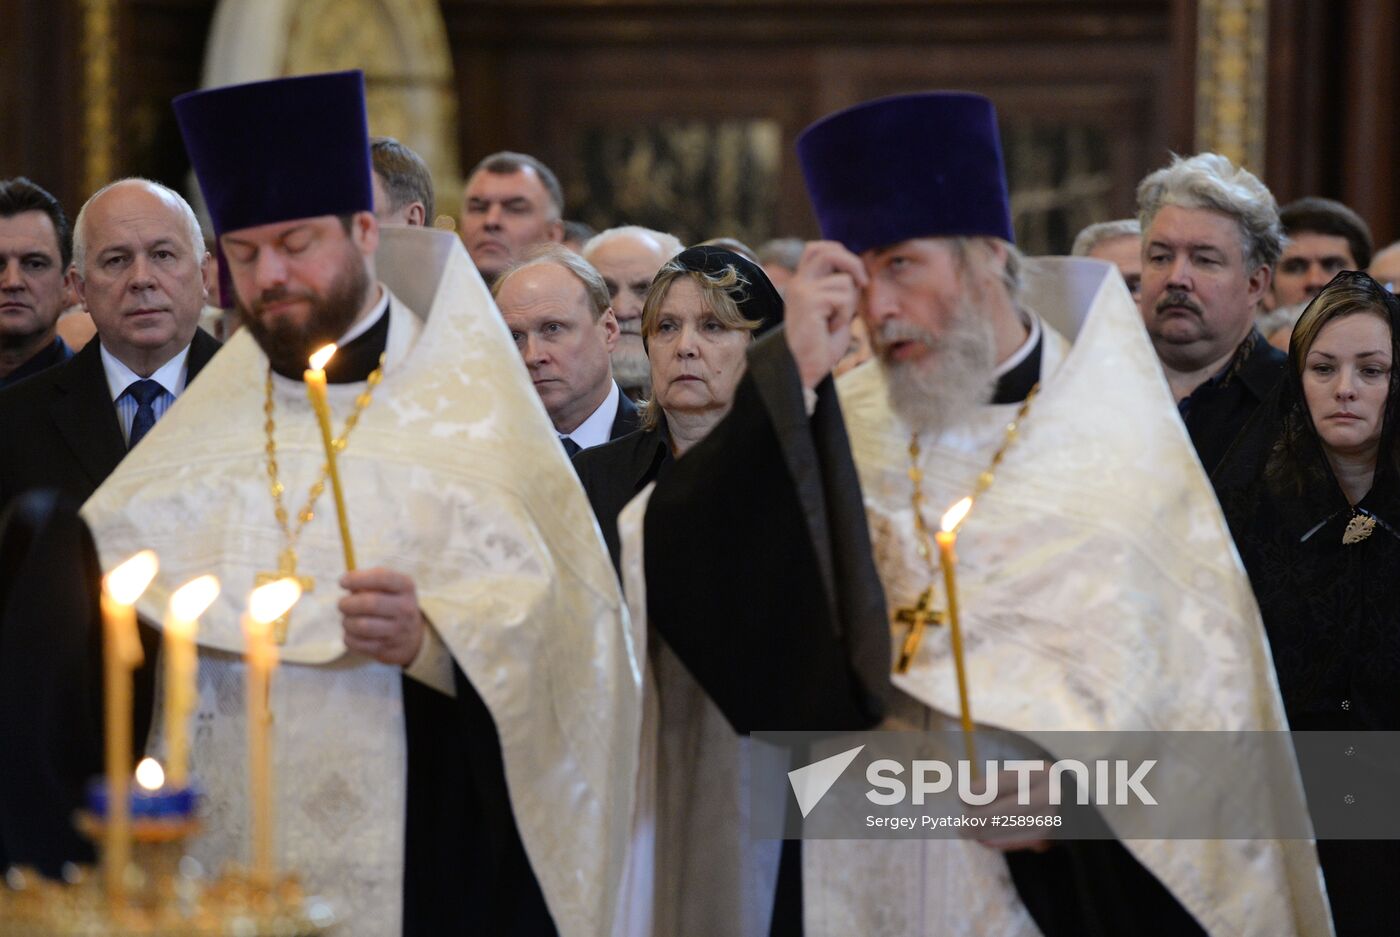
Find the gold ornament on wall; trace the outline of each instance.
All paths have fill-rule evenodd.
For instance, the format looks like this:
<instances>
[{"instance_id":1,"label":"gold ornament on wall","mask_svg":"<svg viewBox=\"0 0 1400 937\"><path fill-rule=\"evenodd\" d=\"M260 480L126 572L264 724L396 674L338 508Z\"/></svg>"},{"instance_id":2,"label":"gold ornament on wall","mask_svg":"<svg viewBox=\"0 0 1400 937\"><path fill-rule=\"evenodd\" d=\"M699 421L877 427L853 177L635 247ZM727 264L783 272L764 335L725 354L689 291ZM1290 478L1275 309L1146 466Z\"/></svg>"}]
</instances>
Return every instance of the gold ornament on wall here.
<instances>
[{"instance_id":1,"label":"gold ornament on wall","mask_svg":"<svg viewBox=\"0 0 1400 937\"><path fill-rule=\"evenodd\" d=\"M1196 98L1196 150L1218 152L1255 173L1264 172L1268 0L1199 0L1197 25Z\"/></svg>"},{"instance_id":2,"label":"gold ornament on wall","mask_svg":"<svg viewBox=\"0 0 1400 937\"><path fill-rule=\"evenodd\" d=\"M291 10L283 74L292 75L359 68L365 72L367 112L371 134L394 137L420 154L432 172L439 207L456 205L462 188L457 150L455 91L451 58L445 25L435 0L299 0Z\"/></svg>"},{"instance_id":3,"label":"gold ornament on wall","mask_svg":"<svg viewBox=\"0 0 1400 937\"><path fill-rule=\"evenodd\" d=\"M115 135L112 118L116 110L116 86L114 78L117 47L114 0L82 0L83 15L81 45L83 64L83 181L85 194L94 192L113 178L115 159Z\"/></svg>"}]
</instances>

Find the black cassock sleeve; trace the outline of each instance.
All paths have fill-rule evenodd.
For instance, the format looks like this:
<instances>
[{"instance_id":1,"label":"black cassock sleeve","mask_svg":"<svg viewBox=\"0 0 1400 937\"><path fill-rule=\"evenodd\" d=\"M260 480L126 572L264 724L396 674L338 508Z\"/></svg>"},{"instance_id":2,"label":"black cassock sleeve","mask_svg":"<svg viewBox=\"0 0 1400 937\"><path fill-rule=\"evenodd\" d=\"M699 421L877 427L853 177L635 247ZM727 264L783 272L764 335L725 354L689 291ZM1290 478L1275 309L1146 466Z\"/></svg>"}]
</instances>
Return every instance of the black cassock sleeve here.
<instances>
[{"instance_id":1,"label":"black cassock sleeve","mask_svg":"<svg viewBox=\"0 0 1400 937\"><path fill-rule=\"evenodd\" d=\"M819 386L817 410L808 418L796 368L780 327L754 345L731 412L708 436L679 459L654 490L645 516L645 561L649 620L738 731L771 730L845 731L870 727L881 718L889 664L889 639L883 594L875 571L860 490L832 379Z\"/></svg>"}]
</instances>

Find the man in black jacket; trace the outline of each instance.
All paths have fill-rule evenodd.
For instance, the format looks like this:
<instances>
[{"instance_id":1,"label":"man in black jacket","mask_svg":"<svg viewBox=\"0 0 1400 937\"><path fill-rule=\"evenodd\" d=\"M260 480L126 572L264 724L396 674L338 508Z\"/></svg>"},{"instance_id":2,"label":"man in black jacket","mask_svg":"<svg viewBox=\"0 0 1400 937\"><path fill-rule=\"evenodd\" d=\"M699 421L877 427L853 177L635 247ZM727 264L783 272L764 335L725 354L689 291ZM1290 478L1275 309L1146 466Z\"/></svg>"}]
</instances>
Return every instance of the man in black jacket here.
<instances>
[{"instance_id":1,"label":"man in black jacket","mask_svg":"<svg viewBox=\"0 0 1400 937\"><path fill-rule=\"evenodd\" d=\"M75 226L71 282L94 321L98 337L72 359L0 393L0 436L14 442L0 451L0 508L27 489L57 488L78 501L85 500L159 418L220 346L214 339L197 329L197 319L208 294L209 261L196 217L182 196L156 183L135 179L117 181L99 191L83 206Z\"/></svg>"}]
</instances>

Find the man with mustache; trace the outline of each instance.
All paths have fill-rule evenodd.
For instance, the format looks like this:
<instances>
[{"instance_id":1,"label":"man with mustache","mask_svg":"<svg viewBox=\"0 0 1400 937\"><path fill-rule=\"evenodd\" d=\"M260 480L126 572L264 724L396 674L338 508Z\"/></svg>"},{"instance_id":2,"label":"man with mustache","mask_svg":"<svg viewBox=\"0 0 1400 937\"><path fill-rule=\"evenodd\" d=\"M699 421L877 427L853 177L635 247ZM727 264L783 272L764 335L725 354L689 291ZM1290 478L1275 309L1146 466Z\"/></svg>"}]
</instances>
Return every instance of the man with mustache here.
<instances>
[{"instance_id":1,"label":"man with mustache","mask_svg":"<svg viewBox=\"0 0 1400 937\"><path fill-rule=\"evenodd\" d=\"M160 184L138 179L114 181L94 194L77 214L69 282L93 320L98 336L71 359L0 393L0 437L17 441L0 455L0 509L21 492L33 488L57 488L80 503L87 498L155 424L219 348L219 343L196 326L208 292L206 281L209 258L195 213L180 195Z\"/></svg>"},{"instance_id":2,"label":"man with mustache","mask_svg":"<svg viewBox=\"0 0 1400 937\"><path fill-rule=\"evenodd\" d=\"M84 507L105 567L146 545L159 551L161 569L139 612L155 623L170 590L197 574L218 574L224 592L200 622L200 686L192 761L212 817L192 851L212 870L241 859L246 841L245 715L235 700L246 676L239 617L254 583L295 576L304 592L278 631L280 665L272 685L278 862L332 902L346 937L479 933L591 937L609 932L630 806L639 695L615 576L579 487L484 286L456 235L427 228L378 224L374 215L362 72L340 72L209 89L176 98L176 115L224 255L232 293L245 322L196 385ZM325 447L305 381L309 355L328 342L339 347L323 371L348 533L343 534L329 490ZM277 146L229 127L277 127Z\"/></svg>"},{"instance_id":3,"label":"man with mustache","mask_svg":"<svg viewBox=\"0 0 1400 937\"><path fill-rule=\"evenodd\" d=\"M1102 260L1021 257L1016 251L994 107L980 95L936 92L881 98L828 116L803 132L796 147L824 241L809 243L785 294L785 327L755 343L731 413L654 488L640 517L635 502L620 515L624 562L644 532L647 618L704 692L706 705L667 710L680 684L657 664L660 714L656 881L673 881L676 867L720 870L742 884L725 890L708 881L657 895L657 933L1049 937L1120 934L1327 934L1315 854L1308 843L1160 839L1075 841L863 838L853 827L771 849L725 839L719 816L742 816L744 773L705 714L711 702L735 729L957 731L961 707L950 640L943 628L916 629L917 610L949 608L933 534L945 509L971 495L973 507L959 528L957 573L971 717L1035 751L1035 733L1141 730L1279 730L1285 725L1257 613L1208 482L1181 430L1138 314L1119 274ZM697 571L745 550L763 550L762 574L725 589ZM857 309L869 328L877 358L830 382ZM684 805L664 796L680 749L713 783ZM800 503L810 538L778 524ZM763 458L786 465L787 485L756 467ZM1202 888L1201 868L1217 868L1221 889ZM1297 777L1279 774L1277 788L1298 791ZM822 574L800 573L819 558Z\"/></svg>"},{"instance_id":4,"label":"man with mustache","mask_svg":"<svg viewBox=\"0 0 1400 937\"><path fill-rule=\"evenodd\" d=\"M634 400L647 397L650 392L650 363L641 335L641 320L644 301L652 280L663 263L681 252L683 246L675 236L639 226L622 226L600 232L584 244L581 254L602 275L621 334L611 354L614 375L621 389Z\"/></svg>"},{"instance_id":5,"label":"man with mustache","mask_svg":"<svg viewBox=\"0 0 1400 937\"><path fill-rule=\"evenodd\" d=\"M1286 355L1269 345L1255 327L1255 310L1269 292L1274 267L1280 255L1282 235L1275 198L1257 177L1218 154L1204 153L1188 158L1175 157L1170 165L1145 176L1137 190L1139 218L1143 231L1143 269L1140 302L1142 317L1205 472L1213 472L1244 424L1282 376Z\"/></svg>"}]
</instances>

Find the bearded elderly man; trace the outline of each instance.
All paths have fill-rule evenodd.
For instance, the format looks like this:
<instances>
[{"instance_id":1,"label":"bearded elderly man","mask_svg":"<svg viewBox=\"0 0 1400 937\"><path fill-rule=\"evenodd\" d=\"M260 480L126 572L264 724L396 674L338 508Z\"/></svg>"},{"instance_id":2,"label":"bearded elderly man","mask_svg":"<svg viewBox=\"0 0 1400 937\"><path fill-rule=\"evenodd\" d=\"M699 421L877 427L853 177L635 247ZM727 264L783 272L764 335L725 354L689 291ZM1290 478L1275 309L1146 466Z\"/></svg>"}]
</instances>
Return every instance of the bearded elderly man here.
<instances>
[{"instance_id":1,"label":"bearded elderly man","mask_svg":"<svg viewBox=\"0 0 1400 937\"><path fill-rule=\"evenodd\" d=\"M192 768L206 790L208 822L192 850L212 870L243 857L247 830L241 605L257 580L297 576L305 592L278 632L280 665L272 685L278 862L333 902L345 935L446 934L603 935L610 930L628 818L638 718L638 688L615 578L584 499L481 281L454 235L420 228L378 225L374 216L362 73L343 72L206 90L177 98L175 112L214 223L237 304L246 323L196 385L84 507L106 566L143 546L158 551L162 570L139 609L155 622L174 586L209 571L221 578L224 593L200 622L201 674ZM334 511L323 497L326 455L303 380L309 354L329 341L340 347L325 370L357 567L349 569ZM275 147L261 134L228 132L238 126L277 127Z\"/></svg>"},{"instance_id":2,"label":"bearded elderly man","mask_svg":"<svg viewBox=\"0 0 1400 937\"><path fill-rule=\"evenodd\" d=\"M646 398L650 393L650 363L641 331L643 305L652 280L662 265L683 250L681 242L673 235L634 225L607 229L590 239L582 247L581 254L602 275L620 331L619 339L612 352L613 372L622 390L634 399Z\"/></svg>"},{"instance_id":3,"label":"bearded elderly man","mask_svg":"<svg viewBox=\"0 0 1400 937\"><path fill-rule=\"evenodd\" d=\"M1189 447L1120 274L1100 261L1046 259L1028 270L1014 247L994 108L975 94L927 93L880 100L831 115L801 134L798 152L825 242L810 244L788 289L785 331L756 344L730 415L619 521L630 597L644 554L647 616L713 705L738 729L956 728L960 706L949 643L934 630L917 640L908 613L924 594L944 608L937 552L920 543L943 506L977 494L957 541L971 714L982 724L1020 735L1054 731L1279 730L1285 725L1254 603L1208 482ZM744 775L702 705L667 709L677 678L658 667L659 731L654 829L657 933L906 935L1329 934L1312 844L1215 840L980 843L963 840L810 840L775 851L724 833L712 784L723 756L736 763L723 782L741 789ZM752 537L775 542L772 524L797 499L811 534L763 564L763 581L716 589L713 577L692 575ZM846 345L850 316L860 306L878 356L833 384L826 378ZM715 754L693 760L708 782L688 798L667 797L678 749ZM752 469L765 458L789 465L786 489ZM677 896L672 868L709 870ZM847 433L860 488L841 471ZM793 572L814 561L823 574L803 580ZM1298 793L1296 772L1275 781Z\"/></svg>"}]
</instances>

